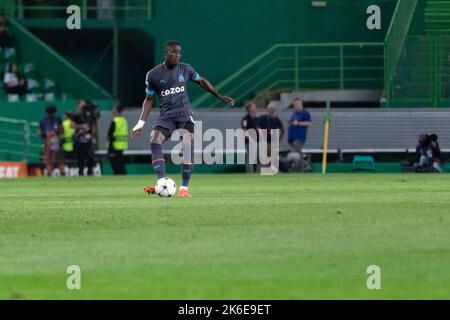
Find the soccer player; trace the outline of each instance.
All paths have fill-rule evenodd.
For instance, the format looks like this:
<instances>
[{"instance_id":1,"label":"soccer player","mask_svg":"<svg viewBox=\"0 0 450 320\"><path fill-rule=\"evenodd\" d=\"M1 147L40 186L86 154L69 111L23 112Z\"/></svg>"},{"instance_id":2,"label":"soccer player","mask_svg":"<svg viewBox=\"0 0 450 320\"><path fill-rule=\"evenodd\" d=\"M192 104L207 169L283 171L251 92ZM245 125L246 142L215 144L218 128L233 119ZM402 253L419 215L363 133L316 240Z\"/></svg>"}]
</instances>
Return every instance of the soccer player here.
<instances>
[{"instance_id":1,"label":"soccer player","mask_svg":"<svg viewBox=\"0 0 450 320\"><path fill-rule=\"evenodd\" d=\"M178 197L191 197L188 191L188 185L192 173L194 160L193 144L194 122L192 115L192 108L190 104L187 92L187 81L194 81L204 89L225 103L233 106L235 102L231 97L221 95L208 80L200 76L191 65L180 62L181 56L181 44L176 41L168 41L165 45L165 59L163 63L158 65L147 73L146 78L146 96L142 106L142 111L138 122L131 132L133 138L138 138L141 134L145 123L153 107L155 94L159 97L160 103L160 116L151 132L151 141L152 163L155 171L159 179L166 176L165 167L165 162L162 150L162 145L171 135L177 129L183 129L186 131L182 135L183 141L191 141L191 146L190 154L183 159L190 159L182 164L182 182L179 190ZM155 187L151 186L143 189L150 194L155 194Z\"/></svg>"}]
</instances>

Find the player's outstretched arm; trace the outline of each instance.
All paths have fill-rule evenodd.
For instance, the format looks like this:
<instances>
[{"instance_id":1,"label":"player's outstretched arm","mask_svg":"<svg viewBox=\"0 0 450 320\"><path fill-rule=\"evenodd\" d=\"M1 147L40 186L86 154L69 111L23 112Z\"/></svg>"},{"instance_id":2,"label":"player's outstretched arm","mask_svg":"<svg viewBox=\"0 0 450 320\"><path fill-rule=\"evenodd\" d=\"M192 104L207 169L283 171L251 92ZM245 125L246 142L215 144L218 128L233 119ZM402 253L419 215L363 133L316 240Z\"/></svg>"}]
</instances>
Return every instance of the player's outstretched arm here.
<instances>
[{"instance_id":1,"label":"player's outstretched arm","mask_svg":"<svg viewBox=\"0 0 450 320\"><path fill-rule=\"evenodd\" d=\"M197 82L200 86L210 93L216 97L220 100L232 106L235 104L235 100L230 97L226 96L222 96L206 78L202 77L200 77L200 78Z\"/></svg>"},{"instance_id":2,"label":"player's outstretched arm","mask_svg":"<svg viewBox=\"0 0 450 320\"><path fill-rule=\"evenodd\" d=\"M154 96L153 95L149 95L147 94L142 106L142 111L138 122L131 132L131 134L133 138L137 138L141 135L145 122L148 118L149 114L150 114L153 107L154 100Z\"/></svg>"}]
</instances>

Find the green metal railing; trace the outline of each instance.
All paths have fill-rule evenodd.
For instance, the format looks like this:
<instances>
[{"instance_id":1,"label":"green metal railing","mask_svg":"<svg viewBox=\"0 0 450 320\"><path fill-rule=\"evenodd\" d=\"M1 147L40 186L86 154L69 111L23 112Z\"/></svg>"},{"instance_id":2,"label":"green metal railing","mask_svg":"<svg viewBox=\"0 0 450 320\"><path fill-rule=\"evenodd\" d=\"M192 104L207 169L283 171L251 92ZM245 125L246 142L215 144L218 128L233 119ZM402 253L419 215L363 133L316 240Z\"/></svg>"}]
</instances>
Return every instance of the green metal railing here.
<instances>
[{"instance_id":1,"label":"green metal railing","mask_svg":"<svg viewBox=\"0 0 450 320\"><path fill-rule=\"evenodd\" d=\"M245 101L251 99L258 100L267 92L283 89L294 90L306 88L328 88L333 89L376 88L381 89L383 84L384 43L313 43L309 44L276 44L263 53L252 60L226 79L217 85L218 90L235 98L237 102L236 107L242 106ZM223 105L208 94L204 94L193 102L193 107L204 107L215 108Z\"/></svg>"},{"instance_id":2,"label":"green metal railing","mask_svg":"<svg viewBox=\"0 0 450 320\"><path fill-rule=\"evenodd\" d=\"M414 0L399 0L385 40L385 95L388 107L409 107L413 106L422 107L444 107L450 105L450 36L437 33L423 34L426 26L425 13L427 2Z\"/></svg>"},{"instance_id":3,"label":"green metal railing","mask_svg":"<svg viewBox=\"0 0 450 320\"><path fill-rule=\"evenodd\" d=\"M442 107L449 106L450 98L450 36L446 35L427 35L425 36L409 36L404 39L404 44L392 81L391 105L395 106L399 106L411 104L426 107Z\"/></svg>"},{"instance_id":4,"label":"green metal railing","mask_svg":"<svg viewBox=\"0 0 450 320\"><path fill-rule=\"evenodd\" d=\"M111 0L111 5L106 7L97 5L98 6L89 6L87 0L80 0L76 1L71 1L69 5L78 5L81 10L82 19L107 19L113 16L124 19L152 19L153 11L153 0L126 0L122 1L121 5L115 5L116 1ZM39 18L44 18L67 17L67 6L46 4L46 0L40 5L26 5L24 0L17 0L16 4L9 1L0 5L0 8L9 15L21 19L26 17Z\"/></svg>"},{"instance_id":5,"label":"green metal railing","mask_svg":"<svg viewBox=\"0 0 450 320\"><path fill-rule=\"evenodd\" d=\"M42 143L40 138L37 133L40 125L36 122L6 118L0 118L0 160L15 161L39 161L42 148Z\"/></svg>"},{"instance_id":6,"label":"green metal railing","mask_svg":"<svg viewBox=\"0 0 450 320\"><path fill-rule=\"evenodd\" d=\"M385 43L385 96L389 104L392 99L395 72L404 44L404 42L408 34L412 20L416 11L418 0L398 0L398 2L395 10L386 36Z\"/></svg>"}]
</instances>

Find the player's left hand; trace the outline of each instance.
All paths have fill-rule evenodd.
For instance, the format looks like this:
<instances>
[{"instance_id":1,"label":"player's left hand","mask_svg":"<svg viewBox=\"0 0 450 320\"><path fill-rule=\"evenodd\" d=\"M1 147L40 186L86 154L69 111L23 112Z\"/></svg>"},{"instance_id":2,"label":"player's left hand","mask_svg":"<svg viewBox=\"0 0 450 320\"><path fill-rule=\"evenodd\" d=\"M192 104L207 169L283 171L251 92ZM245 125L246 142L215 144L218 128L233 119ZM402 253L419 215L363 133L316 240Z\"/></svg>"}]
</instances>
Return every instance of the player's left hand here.
<instances>
[{"instance_id":1,"label":"player's left hand","mask_svg":"<svg viewBox=\"0 0 450 320\"><path fill-rule=\"evenodd\" d=\"M234 106L235 102L235 100L230 97L226 96L221 96L220 100L221 98L221 102L222 101L232 106Z\"/></svg>"}]
</instances>

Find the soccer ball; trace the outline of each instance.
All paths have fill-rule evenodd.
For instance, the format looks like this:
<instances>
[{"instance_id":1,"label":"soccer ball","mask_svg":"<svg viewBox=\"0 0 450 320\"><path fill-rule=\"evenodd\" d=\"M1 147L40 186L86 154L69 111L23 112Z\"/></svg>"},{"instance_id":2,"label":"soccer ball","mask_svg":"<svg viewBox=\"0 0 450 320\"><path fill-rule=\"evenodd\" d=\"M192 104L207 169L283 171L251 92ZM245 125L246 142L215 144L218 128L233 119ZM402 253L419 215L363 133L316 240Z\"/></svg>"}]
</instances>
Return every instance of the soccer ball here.
<instances>
[{"instance_id":1,"label":"soccer ball","mask_svg":"<svg viewBox=\"0 0 450 320\"><path fill-rule=\"evenodd\" d=\"M173 196L176 192L177 187L175 182L171 179L167 177L165 177L158 180L155 187L155 190L158 195L162 197L169 197Z\"/></svg>"}]
</instances>

